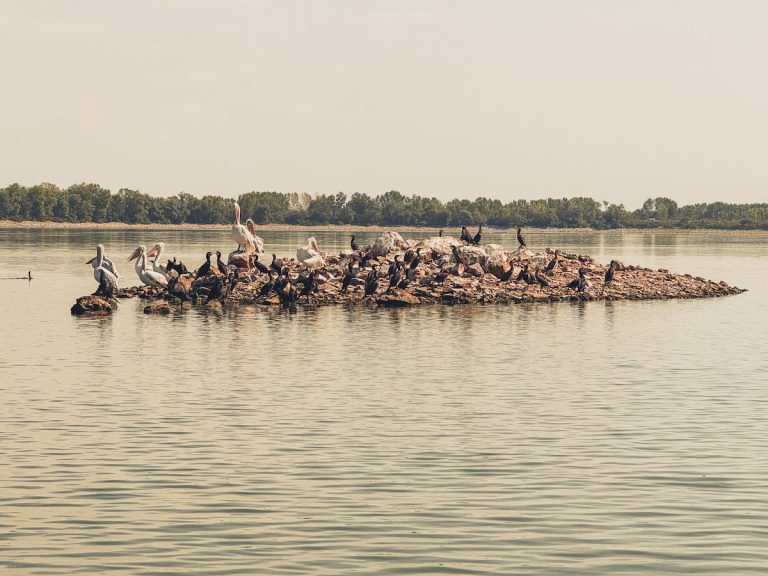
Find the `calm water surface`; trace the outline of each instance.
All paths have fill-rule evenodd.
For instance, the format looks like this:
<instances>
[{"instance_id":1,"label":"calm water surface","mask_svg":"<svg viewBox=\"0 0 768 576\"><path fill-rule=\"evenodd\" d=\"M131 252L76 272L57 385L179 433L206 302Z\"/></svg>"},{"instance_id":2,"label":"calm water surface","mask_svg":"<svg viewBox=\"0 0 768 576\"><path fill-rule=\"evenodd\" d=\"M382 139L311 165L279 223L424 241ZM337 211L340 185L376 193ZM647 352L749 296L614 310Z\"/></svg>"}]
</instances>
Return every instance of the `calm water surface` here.
<instances>
[{"instance_id":1,"label":"calm water surface","mask_svg":"<svg viewBox=\"0 0 768 576\"><path fill-rule=\"evenodd\" d=\"M139 301L124 301L111 319L78 319L68 315L75 298L96 288L86 261L99 241L118 262L124 285L137 282L131 265L124 261L137 244L165 240L169 253L197 268L206 249L232 249L229 232L0 231L0 276L22 276L31 267L35 281L0 280L0 574L521 574L525 575L642 574L765 574L768 569L768 319L768 234L529 233L529 245L590 252L603 262L613 259L723 280L751 290L743 295L714 300L502 306L433 307L405 310L327 308L294 312L248 306L222 313L193 309L167 317L144 316ZM307 233L266 233L268 250L292 256ZM342 233L318 233L321 248L335 251L348 242ZM514 244L511 235L489 233L486 240Z\"/></svg>"}]
</instances>

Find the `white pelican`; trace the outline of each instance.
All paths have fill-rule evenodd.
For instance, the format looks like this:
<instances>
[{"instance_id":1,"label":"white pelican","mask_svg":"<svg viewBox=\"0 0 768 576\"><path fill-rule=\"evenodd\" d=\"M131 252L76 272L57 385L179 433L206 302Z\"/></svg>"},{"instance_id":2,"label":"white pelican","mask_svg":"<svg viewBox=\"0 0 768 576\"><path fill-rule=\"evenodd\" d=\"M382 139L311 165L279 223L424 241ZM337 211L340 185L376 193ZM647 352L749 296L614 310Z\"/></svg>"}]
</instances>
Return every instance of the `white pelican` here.
<instances>
[{"instance_id":1,"label":"white pelican","mask_svg":"<svg viewBox=\"0 0 768 576\"><path fill-rule=\"evenodd\" d=\"M232 238L238 245L238 250L242 249L249 253L254 250L254 241L251 233L246 226L240 225L240 209L239 205L236 201L234 204L234 222L232 228Z\"/></svg>"},{"instance_id":2,"label":"white pelican","mask_svg":"<svg viewBox=\"0 0 768 576\"><path fill-rule=\"evenodd\" d=\"M297 248L297 260L312 269L316 268L325 264L322 254L320 253L318 245L314 237L310 237L308 240L307 245Z\"/></svg>"},{"instance_id":3,"label":"white pelican","mask_svg":"<svg viewBox=\"0 0 768 576\"><path fill-rule=\"evenodd\" d=\"M136 259L135 269L139 278L145 285L152 286L160 286L167 287L168 282L165 276L161 273L150 270L147 269L147 257L146 246L140 244L128 259L130 261Z\"/></svg>"},{"instance_id":4,"label":"white pelican","mask_svg":"<svg viewBox=\"0 0 768 576\"><path fill-rule=\"evenodd\" d=\"M159 263L163 252L165 248L165 245L162 241L154 245L147 253L147 258L152 265L152 270L161 274L168 280L170 277L166 268L166 267Z\"/></svg>"},{"instance_id":5,"label":"white pelican","mask_svg":"<svg viewBox=\"0 0 768 576\"><path fill-rule=\"evenodd\" d=\"M106 257L104 247L101 243L96 246L97 256L85 263L90 264L94 267L94 276L98 282L100 280L96 278L97 274L97 268L101 267L110 272L117 279L119 279L119 274L113 261ZM100 254L102 259L102 264L97 264L97 261Z\"/></svg>"},{"instance_id":6,"label":"white pelican","mask_svg":"<svg viewBox=\"0 0 768 576\"><path fill-rule=\"evenodd\" d=\"M252 219L249 218L246 222L246 226L252 237L254 250L258 254L264 254L264 243L263 239L256 235L255 224Z\"/></svg>"},{"instance_id":7,"label":"white pelican","mask_svg":"<svg viewBox=\"0 0 768 576\"><path fill-rule=\"evenodd\" d=\"M104 247L100 243L96 248L97 256L86 262L86 264L92 264L94 277L100 286L94 294L112 297L114 292L118 287L118 278L111 270L107 269L105 265L107 260L104 255ZM30 277L31 280L31 272Z\"/></svg>"}]
</instances>

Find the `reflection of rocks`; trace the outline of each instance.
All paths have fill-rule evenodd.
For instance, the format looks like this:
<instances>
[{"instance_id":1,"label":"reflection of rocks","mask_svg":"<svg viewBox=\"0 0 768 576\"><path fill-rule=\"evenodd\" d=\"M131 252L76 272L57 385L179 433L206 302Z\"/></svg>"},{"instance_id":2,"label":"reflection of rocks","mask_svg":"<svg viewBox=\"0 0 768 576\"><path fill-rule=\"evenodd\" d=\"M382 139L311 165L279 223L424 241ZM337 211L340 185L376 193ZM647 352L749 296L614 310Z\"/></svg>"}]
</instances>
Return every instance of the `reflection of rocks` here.
<instances>
[{"instance_id":1,"label":"reflection of rocks","mask_svg":"<svg viewBox=\"0 0 768 576\"><path fill-rule=\"evenodd\" d=\"M100 296L90 295L84 296L77 299L75 304L71 308L71 315L82 315L90 316L109 315L116 310L118 305L116 300L109 298L104 298Z\"/></svg>"},{"instance_id":2,"label":"reflection of rocks","mask_svg":"<svg viewBox=\"0 0 768 576\"><path fill-rule=\"evenodd\" d=\"M399 235L385 233L373 244L380 247L375 256L362 260L357 256L321 255L325 263L309 266L291 258L284 261L298 295L305 284L309 267L316 268L315 285L308 299L306 294L290 305L314 307L335 304L361 304L399 307L433 303L503 303L690 298L716 297L743 292L739 288L701 278L618 263L614 264L613 280L607 284L603 281L608 267L587 255L559 253L557 266L545 276L544 270L555 255L552 249L536 253L526 248L509 252L499 245L458 247L459 262L454 258L452 247L459 243L451 237L431 238L419 242L412 240L403 242ZM261 289L269 278L253 269L249 271L240 271L236 281L213 274L193 281L188 275L179 278L178 292L173 295L162 289L138 287L121 290L116 296L168 301L172 305L188 297L194 304L214 307L231 304L284 305L275 290L261 295ZM392 286L387 272L395 256L410 248L421 248L421 260L415 268L402 271L398 283ZM378 265L376 294L365 297L365 280L371 270L371 265ZM581 267L586 272L583 292L566 287L576 278ZM353 262L353 274L346 294L340 292L348 262ZM173 307L161 301L158 306L150 305L148 313L168 313ZM520 273L527 267L530 286ZM307 249L302 256L313 257Z\"/></svg>"}]
</instances>

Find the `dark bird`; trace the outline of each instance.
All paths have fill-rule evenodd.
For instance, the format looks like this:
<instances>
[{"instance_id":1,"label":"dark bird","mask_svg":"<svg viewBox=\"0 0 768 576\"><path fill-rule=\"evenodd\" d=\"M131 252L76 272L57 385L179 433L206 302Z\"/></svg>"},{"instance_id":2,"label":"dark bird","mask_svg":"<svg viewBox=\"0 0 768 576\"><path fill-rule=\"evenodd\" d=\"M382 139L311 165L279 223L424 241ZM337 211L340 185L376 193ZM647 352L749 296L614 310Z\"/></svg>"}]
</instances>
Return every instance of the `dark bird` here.
<instances>
[{"instance_id":1,"label":"dark bird","mask_svg":"<svg viewBox=\"0 0 768 576\"><path fill-rule=\"evenodd\" d=\"M196 276L201 277L207 276L211 274L211 262L210 260L213 252L209 251L206 254L206 261L198 270Z\"/></svg>"},{"instance_id":2,"label":"dark bird","mask_svg":"<svg viewBox=\"0 0 768 576\"><path fill-rule=\"evenodd\" d=\"M368 263L371 259L371 256L367 253L360 258L360 268L363 269L367 267Z\"/></svg>"},{"instance_id":3,"label":"dark bird","mask_svg":"<svg viewBox=\"0 0 768 576\"><path fill-rule=\"evenodd\" d=\"M342 294L346 294L348 292L348 288L351 281L354 276L353 269L353 261L348 262L348 270L343 279L341 291Z\"/></svg>"},{"instance_id":4,"label":"dark bird","mask_svg":"<svg viewBox=\"0 0 768 576\"><path fill-rule=\"evenodd\" d=\"M315 276L316 272L313 270L307 277L300 292L299 291L298 298L306 296L309 303L311 293L315 288Z\"/></svg>"},{"instance_id":5,"label":"dark bird","mask_svg":"<svg viewBox=\"0 0 768 576\"><path fill-rule=\"evenodd\" d=\"M439 232L439 237L442 237L443 235L443 231L444 233L443 229L440 229Z\"/></svg>"},{"instance_id":6,"label":"dark bird","mask_svg":"<svg viewBox=\"0 0 768 576\"><path fill-rule=\"evenodd\" d=\"M361 250L360 249L359 245L355 242L355 235L350 235L351 240L350 242L350 246L352 250L356 252Z\"/></svg>"},{"instance_id":7,"label":"dark bird","mask_svg":"<svg viewBox=\"0 0 768 576\"><path fill-rule=\"evenodd\" d=\"M261 262L259 260L258 254L254 254L253 259L252 266L256 268L260 273L267 273L269 272L269 268Z\"/></svg>"},{"instance_id":8,"label":"dark bird","mask_svg":"<svg viewBox=\"0 0 768 576\"><path fill-rule=\"evenodd\" d=\"M177 262L174 256L173 261L169 260L167 262L166 269L168 273L172 270L175 270L179 276L183 275L188 273L188 270L184 264L180 261Z\"/></svg>"},{"instance_id":9,"label":"dark bird","mask_svg":"<svg viewBox=\"0 0 768 576\"><path fill-rule=\"evenodd\" d=\"M394 260L390 265L388 271L388 276L391 276L400 268L399 255L395 255Z\"/></svg>"},{"instance_id":10,"label":"dark bird","mask_svg":"<svg viewBox=\"0 0 768 576\"><path fill-rule=\"evenodd\" d=\"M278 290L278 295L281 301L285 305L291 304L296 301L298 297L298 293L296 288L290 280L286 279Z\"/></svg>"},{"instance_id":11,"label":"dark bird","mask_svg":"<svg viewBox=\"0 0 768 576\"><path fill-rule=\"evenodd\" d=\"M519 249L527 247L527 245L523 236L521 232L521 228L519 226L517 229L517 239L519 243L520 244Z\"/></svg>"},{"instance_id":12,"label":"dark bird","mask_svg":"<svg viewBox=\"0 0 768 576\"><path fill-rule=\"evenodd\" d=\"M434 278L434 282L441 284L446 280L449 275L449 272L445 270L441 270Z\"/></svg>"},{"instance_id":13,"label":"dark bird","mask_svg":"<svg viewBox=\"0 0 768 576\"><path fill-rule=\"evenodd\" d=\"M551 285L547 279L546 275L542 273L539 269L536 269L534 273L534 278L538 283L542 287L548 287Z\"/></svg>"},{"instance_id":14,"label":"dark bird","mask_svg":"<svg viewBox=\"0 0 768 576\"><path fill-rule=\"evenodd\" d=\"M408 278L404 277L400 282L397 287L400 289L404 290L408 287L410 282Z\"/></svg>"},{"instance_id":15,"label":"dark bird","mask_svg":"<svg viewBox=\"0 0 768 576\"><path fill-rule=\"evenodd\" d=\"M416 252L412 249L410 249L405 252L403 259L404 264L408 264L414 259Z\"/></svg>"},{"instance_id":16,"label":"dark bird","mask_svg":"<svg viewBox=\"0 0 768 576\"><path fill-rule=\"evenodd\" d=\"M585 276L585 272L586 272L584 268L580 268L578 272L579 276L571 282L567 284L567 287L571 289L576 289L579 293L583 292L586 287L587 281Z\"/></svg>"},{"instance_id":17,"label":"dark bird","mask_svg":"<svg viewBox=\"0 0 768 576\"><path fill-rule=\"evenodd\" d=\"M458 251L458 246L454 245L450 248L452 248L452 252L455 259L456 259L457 263L463 263L462 259Z\"/></svg>"},{"instance_id":18,"label":"dark bird","mask_svg":"<svg viewBox=\"0 0 768 576\"><path fill-rule=\"evenodd\" d=\"M114 294L118 290L117 279L113 274L106 272L103 268L98 268L97 271L99 278L99 284L97 290L92 294L108 298L113 298ZM31 270L28 273L28 280L32 279L31 274Z\"/></svg>"},{"instance_id":19,"label":"dark bird","mask_svg":"<svg viewBox=\"0 0 768 576\"><path fill-rule=\"evenodd\" d=\"M220 273L224 276L226 277L229 273L229 271L227 265L222 262L221 257L221 252L217 250L216 252L217 256L217 268Z\"/></svg>"},{"instance_id":20,"label":"dark bird","mask_svg":"<svg viewBox=\"0 0 768 576\"><path fill-rule=\"evenodd\" d=\"M273 257L272 261L270 265L271 268L280 274L281 272L282 274L283 261L282 259L278 260L276 256L273 252L272 257Z\"/></svg>"},{"instance_id":21,"label":"dark bird","mask_svg":"<svg viewBox=\"0 0 768 576\"><path fill-rule=\"evenodd\" d=\"M365 285L365 295L367 296L374 295L378 287L378 279L376 269L376 265L374 264L370 273L367 275Z\"/></svg>"},{"instance_id":22,"label":"dark bird","mask_svg":"<svg viewBox=\"0 0 768 576\"><path fill-rule=\"evenodd\" d=\"M421 254L421 249L418 249L415 256L413 258L410 263L410 267L408 267L412 270L415 270L422 261Z\"/></svg>"},{"instance_id":23,"label":"dark bird","mask_svg":"<svg viewBox=\"0 0 768 576\"><path fill-rule=\"evenodd\" d=\"M516 279L516 281L524 280L526 284L531 285L537 282L534 275L529 272L529 264L524 264L522 269Z\"/></svg>"},{"instance_id":24,"label":"dark bird","mask_svg":"<svg viewBox=\"0 0 768 576\"><path fill-rule=\"evenodd\" d=\"M515 269L513 265L510 263L509 271L508 269L502 276L500 280L503 282L507 282L510 281Z\"/></svg>"},{"instance_id":25,"label":"dark bird","mask_svg":"<svg viewBox=\"0 0 768 576\"><path fill-rule=\"evenodd\" d=\"M398 286L398 285L402 279L403 275L399 269L398 268L390 278L390 282L389 287L390 290Z\"/></svg>"},{"instance_id":26,"label":"dark bird","mask_svg":"<svg viewBox=\"0 0 768 576\"><path fill-rule=\"evenodd\" d=\"M188 301L191 299L189 295L188 287L184 283L179 281L180 276L177 274L173 274L169 280L167 288L169 293L174 296L184 301Z\"/></svg>"},{"instance_id":27,"label":"dark bird","mask_svg":"<svg viewBox=\"0 0 768 576\"><path fill-rule=\"evenodd\" d=\"M472 240L468 231L466 227L462 226L461 232L460 241L469 243L470 244Z\"/></svg>"},{"instance_id":28,"label":"dark bird","mask_svg":"<svg viewBox=\"0 0 768 576\"><path fill-rule=\"evenodd\" d=\"M551 274L557 266L559 261L559 250L556 250L552 259L548 263L545 269L545 274Z\"/></svg>"},{"instance_id":29,"label":"dark bird","mask_svg":"<svg viewBox=\"0 0 768 576\"><path fill-rule=\"evenodd\" d=\"M482 225L480 225L477 233L472 240L472 244L477 245L479 245L482 237L481 231L482 233Z\"/></svg>"},{"instance_id":30,"label":"dark bird","mask_svg":"<svg viewBox=\"0 0 768 576\"><path fill-rule=\"evenodd\" d=\"M605 272L605 276L604 283L607 284L609 283L613 280L614 274L616 270L614 261L613 260Z\"/></svg>"},{"instance_id":31,"label":"dark bird","mask_svg":"<svg viewBox=\"0 0 768 576\"><path fill-rule=\"evenodd\" d=\"M275 289L275 280L273 276L273 271L269 271L269 277L268 281L263 284L259 290L259 294L262 296L266 296Z\"/></svg>"}]
</instances>

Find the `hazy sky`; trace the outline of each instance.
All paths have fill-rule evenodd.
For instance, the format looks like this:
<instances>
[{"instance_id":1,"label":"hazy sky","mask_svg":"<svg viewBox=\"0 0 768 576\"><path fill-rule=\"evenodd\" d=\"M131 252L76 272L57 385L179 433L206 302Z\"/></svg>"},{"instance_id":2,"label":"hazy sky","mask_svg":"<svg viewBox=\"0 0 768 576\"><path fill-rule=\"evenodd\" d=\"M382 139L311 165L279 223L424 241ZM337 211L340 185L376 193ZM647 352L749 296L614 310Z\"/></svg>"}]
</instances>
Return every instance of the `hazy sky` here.
<instances>
[{"instance_id":1,"label":"hazy sky","mask_svg":"<svg viewBox=\"0 0 768 576\"><path fill-rule=\"evenodd\" d=\"M375 0L323 1L193 0L159 1L1 0L0 5L0 184L97 182L114 190L124 186L160 196L179 193L235 195L252 190L377 194L391 189L445 199L483 195L503 199L585 195L637 207L649 196L666 195L684 203L704 201L768 202L768 1L641 0L635 1L538 0L522 1Z\"/></svg>"}]
</instances>

